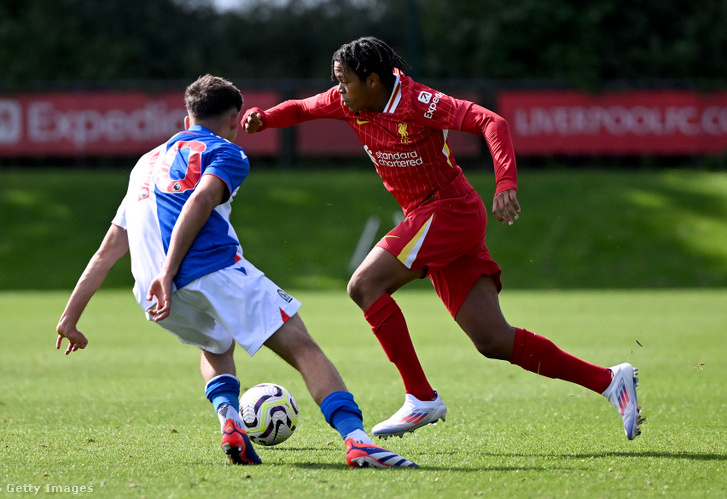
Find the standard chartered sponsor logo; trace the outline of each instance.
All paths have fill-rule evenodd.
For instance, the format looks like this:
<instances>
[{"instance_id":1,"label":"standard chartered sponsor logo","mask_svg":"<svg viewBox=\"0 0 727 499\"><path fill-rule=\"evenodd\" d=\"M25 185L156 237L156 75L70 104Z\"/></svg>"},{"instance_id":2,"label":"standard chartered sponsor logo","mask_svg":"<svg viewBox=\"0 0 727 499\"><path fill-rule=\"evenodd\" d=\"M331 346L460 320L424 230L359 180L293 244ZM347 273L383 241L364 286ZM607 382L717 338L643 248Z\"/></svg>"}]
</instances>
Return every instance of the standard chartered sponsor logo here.
<instances>
[{"instance_id":1,"label":"standard chartered sponsor logo","mask_svg":"<svg viewBox=\"0 0 727 499\"><path fill-rule=\"evenodd\" d=\"M374 153L366 144L364 149L372 161L377 166L392 167L396 168L403 167L417 166L423 164L423 158L421 158L416 150L404 152L390 152L378 151Z\"/></svg>"},{"instance_id":2,"label":"standard chartered sponsor logo","mask_svg":"<svg viewBox=\"0 0 727 499\"><path fill-rule=\"evenodd\" d=\"M375 153L376 163L382 166L393 167L407 167L421 165L423 164L423 158L419 156L418 151L414 150L413 151L403 152L385 152L379 151Z\"/></svg>"},{"instance_id":3,"label":"standard chartered sponsor logo","mask_svg":"<svg viewBox=\"0 0 727 499\"><path fill-rule=\"evenodd\" d=\"M376 166L387 166L391 168L405 168L411 166L416 166L424 164L424 159L419 155L419 151L393 152L378 151L374 153L368 146L364 146L364 149L371 159Z\"/></svg>"},{"instance_id":4,"label":"standard chartered sponsor logo","mask_svg":"<svg viewBox=\"0 0 727 499\"><path fill-rule=\"evenodd\" d=\"M367 145L364 145L364 149L367 154L373 163L377 166L378 166L378 164L375 157L370 149Z\"/></svg>"}]
</instances>

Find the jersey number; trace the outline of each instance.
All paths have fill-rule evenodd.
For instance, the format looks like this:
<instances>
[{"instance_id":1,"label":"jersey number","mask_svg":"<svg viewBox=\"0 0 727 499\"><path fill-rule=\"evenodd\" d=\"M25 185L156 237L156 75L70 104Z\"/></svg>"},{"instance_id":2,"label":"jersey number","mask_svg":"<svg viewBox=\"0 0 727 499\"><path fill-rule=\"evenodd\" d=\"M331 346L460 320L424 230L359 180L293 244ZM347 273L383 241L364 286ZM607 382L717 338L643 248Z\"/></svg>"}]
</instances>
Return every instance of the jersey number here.
<instances>
[{"instance_id":1,"label":"jersey number","mask_svg":"<svg viewBox=\"0 0 727 499\"><path fill-rule=\"evenodd\" d=\"M197 184L201 176L201 155L206 149L206 145L198 141L178 141L163 155L156 151L150 158L148 176L142 187L139 200L148 198L151 181L153 176L156 186L160 191L168 193L181 193L194 188ZM170 175L170 169L175 159L184 152L187 152L186 168L183 178L173 179Z\"/></svg>"}]
</instances>

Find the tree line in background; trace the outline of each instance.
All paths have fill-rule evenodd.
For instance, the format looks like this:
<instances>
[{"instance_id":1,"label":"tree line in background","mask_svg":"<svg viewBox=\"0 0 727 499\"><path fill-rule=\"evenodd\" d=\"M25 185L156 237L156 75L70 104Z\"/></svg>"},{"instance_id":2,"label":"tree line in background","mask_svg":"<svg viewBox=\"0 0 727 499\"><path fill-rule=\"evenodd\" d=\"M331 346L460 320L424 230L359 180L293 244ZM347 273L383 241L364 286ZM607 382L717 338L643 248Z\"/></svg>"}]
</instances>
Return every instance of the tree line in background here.
<instances>
[{"instance_id":1,"label":"tree line in background","mask_svg":"<svg viewBox=\"0 0 727 499\"><path fill-rule=\"evenodd\" d=\"M723 0L670 0L662 3L649 0L587 0L579 3L566 0L305 0L282 2L247 0L238 10L220 11L213 8L211 0L4 0L0 5L0 84L11 89L22 89L49 82L107 82L123 80L190 80L209 71L233 79L291 78L313 79L330 77L330 56L341 44L367 34L383 38L413 64L411 72L422 78L549 80L582 87L597 87L600 81L678 81L705 88L722 88L727 80L727 3Z\"/></svg>"}]
</instances>

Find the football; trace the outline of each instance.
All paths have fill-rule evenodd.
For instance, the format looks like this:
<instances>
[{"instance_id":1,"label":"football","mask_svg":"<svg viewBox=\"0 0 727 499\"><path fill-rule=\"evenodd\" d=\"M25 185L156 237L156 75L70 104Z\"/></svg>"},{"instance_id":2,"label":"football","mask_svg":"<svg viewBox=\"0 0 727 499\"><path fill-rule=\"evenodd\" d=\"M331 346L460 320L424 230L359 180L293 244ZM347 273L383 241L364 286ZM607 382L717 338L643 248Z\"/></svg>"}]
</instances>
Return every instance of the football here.
<instances>
[{"instance_id":1,"label":"football","mask_svg":"<svg viewBox=\"0 0 727 499\"><path fill-rule=\"evenodd\" d=\"M292 435L298 423L299 411L297 404L293 396L283 387L273 383L263 383L252 387L243 394L240 400L240 414L245 425L245 430L253 443L265 446L272 446L282 443Z\"/></svg>"}]
</instances>

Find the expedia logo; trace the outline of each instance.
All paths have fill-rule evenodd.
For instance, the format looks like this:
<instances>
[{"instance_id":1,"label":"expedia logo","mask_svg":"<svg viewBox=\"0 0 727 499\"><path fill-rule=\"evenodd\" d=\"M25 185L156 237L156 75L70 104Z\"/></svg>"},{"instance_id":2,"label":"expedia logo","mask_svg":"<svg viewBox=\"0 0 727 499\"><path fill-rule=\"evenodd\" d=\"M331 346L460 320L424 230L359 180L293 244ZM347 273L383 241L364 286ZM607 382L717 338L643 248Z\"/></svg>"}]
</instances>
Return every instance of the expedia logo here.
<instances>
[{"instance_id":1,"label":"expedia logo","mask_svg":"<svg viewBox=\"0 0 727 499\"><path fill-rule=\"evenodd\" d=\"M433 115L437 108L437 105L440 100L445 94L441 92L437 92L433 97L426 112L424 114L425 118L432 119ZM422 100L422 94L426 92L421 92L419 100Z\"/></svg>"},{"instance_id":2,"label":"expedia logo","mask_svg":"<svg viewBox=\"0 0 727 499\"><path fill-rule=\"evenodd\" d=\"M430 92L423 91L419 93L418 100L423 103L427 104L431 101L432 95Z\"/></svg>"},{"instance_id":3,"label":"expedia logo","mask_svg":"<svg viewBox=\"0 0 727 499\"><path fill-rule=\"evenodd\" d=\"M0 99L0 144L12 144L16 143L20 140L22 128L22 114L20 104L14 100Z\"/></svg>"}]
</instances>

